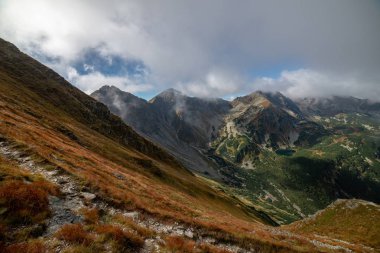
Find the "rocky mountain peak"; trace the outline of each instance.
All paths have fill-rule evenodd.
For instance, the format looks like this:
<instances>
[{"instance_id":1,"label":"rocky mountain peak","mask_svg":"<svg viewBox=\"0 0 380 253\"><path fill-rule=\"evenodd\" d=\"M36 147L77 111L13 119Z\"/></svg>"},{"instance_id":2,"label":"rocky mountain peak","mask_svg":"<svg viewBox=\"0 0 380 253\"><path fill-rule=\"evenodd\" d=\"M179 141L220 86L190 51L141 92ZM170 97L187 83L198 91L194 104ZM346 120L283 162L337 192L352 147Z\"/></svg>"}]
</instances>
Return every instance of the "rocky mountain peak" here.
<instances>
[{"instance_id":1,"label":"rocky mountain peak","mask_svg":"<svg viewBox=\"0 0 380 253\"><path fill-rule=\"evenodd\" d=\"M129 104L130 106L139 107L144 107L147 103L147 101L136 96L128 92L123 91L118 88L114 86L105 85L100 88L100 89L96 91L91 94L92 97L99 101L102 101L108 105L112 111L118 114L121 111L125 110L125 108L124 104Z\"/></svg>"},{"instance_id":2,"label":"rocky mountain peak","mask_svg":"<svg viewBox=\"0 0 380 253\"><path fill-rule=\"evenodd\" d=\"M265 93L261 91L256 91L246 96L239 97L232 101L232 103L235 107L236 106L240 104L251 106L249 105L256 106L261 106L264 108L270 107L271 105L271 101L267 98L266 93Z\"/></svg>"},{"instance_id":3,"label":"rocky mountain peak","mask_svg":"<svg viewBox=\"0 0 380 253\"><path fill-rule=\"evenodd\" d=\"M118 87L111 85L104 85L98 90L92 93L91 96L95 97L99 95L121 95L124 97L128 97L136 99L141 99L139 98L133 94L125 91L120 90Z\"/></svg>"},{"instance_id":4,"label":"rocky mountain peak","mask_svg":"<svg viewBox=\"0 0 380 253\"><path fill-rule=\"evenodd\" d=\"M159 100L161 100L169 102L171 101L171 102L188 97L186 96L181 92L173 88L168 88L170 89L165 90L157 95L148 102L153 103L154 103L158 101Z\"/></svg>"},{"instance_id":5,"label":"rocky mountain peak","mask_svg":"<svg viewBox=\"0 0 380 253\"><path fill-rule=\"evenodd\" d=\"M280 110L284 111L289 114L293 117L299 118L303 118L302 112L294 102L290 99L279 92L270 92L256 91L246 96L239 97L232 101L232 106L238 110L247 110L248 108L267 109L271 109Z\"/></svg>"}]
</instances>

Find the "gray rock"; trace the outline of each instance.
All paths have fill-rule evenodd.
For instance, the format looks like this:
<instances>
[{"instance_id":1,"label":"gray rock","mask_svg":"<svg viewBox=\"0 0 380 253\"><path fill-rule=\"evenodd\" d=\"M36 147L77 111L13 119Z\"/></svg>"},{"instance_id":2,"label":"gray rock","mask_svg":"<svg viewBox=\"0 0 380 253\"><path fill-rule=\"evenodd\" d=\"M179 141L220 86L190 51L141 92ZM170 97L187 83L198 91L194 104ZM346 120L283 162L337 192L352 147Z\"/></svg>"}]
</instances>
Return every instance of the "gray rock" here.
<instances>
[{"instance_id":1,"label":"gray rock","mask_svg":"<svg viewBox=\"0 0 380 253\"><path fill-rule=\"evenodd\" d=\"M114 176L119 179L121 180L125 180L126 179L124 175L118 173L114 173Z\"/></svg>"},{"instance_id":2,"label":"gray rock","mask_svg":"<svg viewBox=\"0 0 380 253\"><path fill-rule=\"evenodd\" d=\"M191 229L187 229L184 233L185 236L189 238L193 238L194 236L193 231Z\"/></svg>"},{"instance_id":3,"label":"gray rock","mask_svg":"<svg viewBox=\"0 0 380 253\"><path fill-rule=\"evenodd\" d=\"M134 220L138 219L139 213L135 211L136 212L129 212L123 213L124 216L130 218Z\"/></svg>"},{"instance_id":4,"label":"gray rock","mask_svg":"<svg viewBox=\"0 0 380 253\"><path fill-rule=\"evenodd\" d=\"M94 200L96 197L96 195L88 192L82 192L80 193L81 195L85 200L90 201Z\"/></svg>"},{"instance_id":5,"label":"gray rock","mask_svg":"<svg viewBox=\"0 0 380 253\"><path fill-rule=\"evenodd\" d=\"M53 196L50 196L49 199L50 207L52 211L52 216L48 223L47 234L51 234L55 232L58 228L65 224L72 223L78 223L82 221L82 218L74 213L72 210L65 205L65 200L63 200Z\"/></svg>"}]
</instances>

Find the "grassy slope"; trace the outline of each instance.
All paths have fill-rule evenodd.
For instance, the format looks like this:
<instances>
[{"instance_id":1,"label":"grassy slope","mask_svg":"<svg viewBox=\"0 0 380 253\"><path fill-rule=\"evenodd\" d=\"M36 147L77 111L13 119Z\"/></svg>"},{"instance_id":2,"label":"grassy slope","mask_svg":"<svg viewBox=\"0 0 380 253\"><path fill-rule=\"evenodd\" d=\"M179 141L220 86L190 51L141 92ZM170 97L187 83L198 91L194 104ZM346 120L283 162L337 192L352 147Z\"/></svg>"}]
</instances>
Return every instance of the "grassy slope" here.
<instances>
[{"instance_id":1,"label":"grassy slope","mask_svg":"<svg viewBox=\"0 0 380 253\"><path fill-rule=\"evenodd\" d=\"M317 234L327 236L331 236L337 239L356 244L364 244L372 247L376 249L380 249L380 239L379 235L380 231L380 206L373 203L359 200L338 200L325 209L319 212L313 217L294 223L286 227L287 230L301 232L307 234Z\"/></svg>"}]
</instances>

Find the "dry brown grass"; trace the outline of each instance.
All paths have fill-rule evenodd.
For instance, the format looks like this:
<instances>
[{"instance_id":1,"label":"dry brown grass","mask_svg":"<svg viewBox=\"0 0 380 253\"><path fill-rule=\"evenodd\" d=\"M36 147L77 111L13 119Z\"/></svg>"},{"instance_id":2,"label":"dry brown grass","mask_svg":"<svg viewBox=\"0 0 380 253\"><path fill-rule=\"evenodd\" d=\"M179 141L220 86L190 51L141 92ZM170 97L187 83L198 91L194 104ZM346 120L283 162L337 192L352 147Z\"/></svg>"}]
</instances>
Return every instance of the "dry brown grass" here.
<instances>
[{"instance_id":1,"label":"dry brown grass","mask_svg":"<svg viewBox=\"0 0 380 253\"><path fill-rule=\"evenodd\" d=\"M113 218L113 222L114 221L124 226L125 226L134 231L139 235L142 237L146 238L150 238L154 236L156 234L155 231L152 230L141 226L134 222L132 218L126 217L120 214L116 214Z\"/></svg>"},{"instance_id":2,"label":"dry brown grass","mask_svg":"<svg viewBox=\"0 0 380 253\"><path fill-rule=\"evenodd\" d=\"M38 183L32 183L28 184L21 181L13 180L8 181L4 182L0 185L0 206L6 210L2 217L6 216L5 217L5 222L10 223L36 223L41 221L45 219L49 214L49 208L48 193L39 187L41 185Z\"/></svg>"},{"instance_id":3,"label":"dry brown grass","mask_svg":"<svg viewBox=\"0 0 380 253\"><path fill-rule=\"evenodd\" d=\"M230 253L230 251L223 249L221 249L217 247L210 245L206 244L202 244L200 245L199 246L199 252L202 253Z\"/></svg>"},{"instance_id":4,"label":"dry brown grass","mask_svg":"<svg viewBox=\"0 0 380 253\"><path fill-rule=\"evenodd\" d=\"M89 245L93 242L93 238L92 237L88 232L84 230L83 225L79 224L67 224L63 226L54 234L57 239L65 241L72 244L76 244Z\"/></svg>"},{"instance_id":5,"label":"dry brown grass","mask_svg":"<svg viewBox=\"0 0 380 253\"><path fill-rule=\"evenodd\" d=\"M62 249L62 253L96 253L103 252L106 251L93 245L88 246L82 245L71 245L63 250Z\"/></svg>"},{"instance_id":6,"label":"dry brown grass","mask_svg":"<svg viewBox=\"0 0 380 253\"><path fill-rule=\"evenodd\" d=\"M229 253L232 252L209 244L204 243L200 244L196 244L195 241L183 238L184 237L174 236L169 236L165 238L165 250L166 250L173 253Z\"/></svg>"},{"instance_id":7,"label":"dry brown grass","mask_svg":"<svg viewBox=\"0 0 380 253\"><path fill-rule=\"evenodd\" d=\"M50 194L60 196L57 186L45 180L40 176L36 174L31 174L21 168L15 163L0 156L0 209L2 213L0 216L0 244L5 245L11 244L16 246L11 247L29 247L38 246L38 242L33 241L29 244L14 244L24 242L30 239L40 236L46 229L45 222L50 213L47 196Z\"/></svg>"},{"instance_id":8,"label":"dry brown grass","mask_svg":"<svg viewBox=\"0 0 380 253\"><path fill-rule=\"evenodd\" d=\"M96 228L96 232L99 234L103 235L105 241L112 240L116 242L116 247L119 252L131 251L139 249L143 246L144 242L144 239L140 236L132 233L128 231L124 230L117 226L113 225L107 225L109 224L105 225L100 225Z\"/></svg>"},{"instance_id":9,"label":"dry brown grass","mask_svg":"<svg viewBox=\"0 0 380 253\"><path fill-rule=\"evenodd\" d=\"M98 223L100 218L99 211L97 208L90 208L92 209L86 208L82 208L80 211L80 212L84 218L84 221L89 224L96 224Z\"/></svg>"},{"instance_id":10,"label":"dry brown grass","mask_svg":"<svg viewBox=\"0 0 380 253\"><path fill-rule=\"evenodd\" d=\"M176 236L170 236L166 238L165 239L165 246L168 251L169 249L169 252L176 252L191 253L195 252L195 242L191 240L187 240L182 237Z\"/></svg>"},{"instance_id":11,"label":"dry brown grass","mask_svg":"<svg viewBox=\"0 0 380 253\"><path fill-rule=\"evenodd\" d=\"M31 240L33 241L19 243L13 244L8 246L4 248L4 252L3 250L2 252L0 248L0 252L7 253L47 253L48 251L47 247L46 247L42 241L38 240Z\"/></svg>"},{"instance_id":12,"label":"dry brown grass","mask_svg":"<svg viewBox=\"0 0 380 253\"><path fill-rule=\"evenodd\" d=\"M5 240L7 236L7 230L8 230L6 225L2 223L0 223L0 242L6 241Z\"/></svg>"},{"instance_id":13,"label":"dry brown grass","mask_svg":"<svg viewBox=\"0 0 380 253\"><path fill-rule=\"evenodd\" d=\"M45 180L41 180L33 182L33 187L37 188L42 190L50 195L56 196L60 196L61 194L61 193L58 186L51 183Z\"/></svg>"}]
</instances>

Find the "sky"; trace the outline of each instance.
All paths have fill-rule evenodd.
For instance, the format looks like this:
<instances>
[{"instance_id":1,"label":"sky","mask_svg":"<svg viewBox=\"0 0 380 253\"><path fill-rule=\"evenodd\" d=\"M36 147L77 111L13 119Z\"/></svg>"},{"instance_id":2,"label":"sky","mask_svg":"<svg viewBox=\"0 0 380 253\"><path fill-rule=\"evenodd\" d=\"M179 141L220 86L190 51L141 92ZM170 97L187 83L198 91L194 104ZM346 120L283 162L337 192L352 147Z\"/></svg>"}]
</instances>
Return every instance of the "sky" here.
<instances>
[{"instance_id":1,"label":"sky","mask_svg":"<svg viewBox=\"0 0 380 253\"><path fill-rule=\"evenodd\" d=\"M336 0L332 1L308 0L191 0L0 0L0 37L13 43L22 50L55 70L74 85L89 94L104 85L111 85L148 99L161 91L171 87L193 96L231 98L258 90L279 91L293 98L339 95L380 100L380 1L360 0Z\"/></svg>"}]
</instances>

